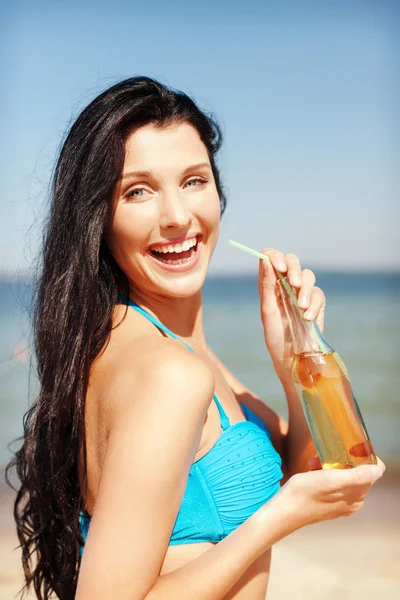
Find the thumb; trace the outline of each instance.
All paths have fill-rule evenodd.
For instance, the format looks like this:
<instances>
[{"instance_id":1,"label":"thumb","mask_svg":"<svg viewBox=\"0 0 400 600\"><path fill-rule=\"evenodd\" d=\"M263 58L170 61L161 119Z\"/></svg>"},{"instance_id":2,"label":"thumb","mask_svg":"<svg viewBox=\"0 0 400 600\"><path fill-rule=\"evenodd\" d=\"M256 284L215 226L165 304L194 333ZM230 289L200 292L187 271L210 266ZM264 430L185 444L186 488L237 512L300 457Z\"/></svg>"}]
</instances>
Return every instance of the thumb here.
<instances>
[{"instance_id":1,"label":"thumb","mask_svg":"<svg viewBox=\"0 0 400 600\"><path fill-rule=\"evenodd\" d=\"M378 465L359 465L361 466L343 470L337 470L333 469L329 471L332 475L332 480L336 474L339 485L343 488L360 486L364 486L373 483L381 477L383 473L383 469Z\"/></svg>"}]
</instances>

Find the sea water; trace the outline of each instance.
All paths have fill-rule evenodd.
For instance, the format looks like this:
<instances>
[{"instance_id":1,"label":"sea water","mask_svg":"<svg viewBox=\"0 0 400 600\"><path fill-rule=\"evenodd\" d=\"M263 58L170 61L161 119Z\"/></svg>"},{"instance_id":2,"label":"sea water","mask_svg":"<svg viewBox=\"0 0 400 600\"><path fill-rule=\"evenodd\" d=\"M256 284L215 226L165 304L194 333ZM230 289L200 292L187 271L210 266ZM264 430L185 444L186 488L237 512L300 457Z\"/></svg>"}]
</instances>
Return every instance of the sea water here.
<instances>
[{"instance_id":1,"label":"sea water","mask_svg":"<svg viewBox=\"0 0 400 600\"><path fill-rule=\"evenodd\" d=\"M340 353L348 368L350 376L365 423L377 454L389 463L400 462L400 370L399 366L400 346L400 321L398 317L400 290L400 274L346 273L317 273L318 285L324 290L327 300L325 334L334 347L340 348ZM204 286L204 326L208 344L234 374L281 415L286 417L286 405L281 385L275 374L265 345L260 316L260 309L256 275L248 276L209 276ZM0 280L0 469L4 468L11 455L8 445L23 432L23 416L38 392L34 363L31 367L30 310L31 284L18 282L14 280ZM14 450L19 447L19 442L15 442L9 447Z\"/></svg>"}]
</instances>

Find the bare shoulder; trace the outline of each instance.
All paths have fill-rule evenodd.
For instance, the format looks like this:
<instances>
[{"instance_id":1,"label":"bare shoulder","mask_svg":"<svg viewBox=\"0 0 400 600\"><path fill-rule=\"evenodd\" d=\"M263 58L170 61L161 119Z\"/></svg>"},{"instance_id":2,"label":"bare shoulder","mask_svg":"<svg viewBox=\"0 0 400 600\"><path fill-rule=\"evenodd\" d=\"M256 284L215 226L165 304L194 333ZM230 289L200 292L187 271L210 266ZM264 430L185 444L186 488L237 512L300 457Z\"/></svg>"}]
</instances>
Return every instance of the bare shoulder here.
<instances>
[{"instance_id":1,"label":"bare shoulder","mask_svg":"<svg viewBox=\"0 0 400 600\"><path fill-rule=\"evenodd\" d=\"M178 408L180 403L191 405L194 416L198 415L196 408L202 413L211 401L215 387L214 377L211 370L202 358L190 352L181 342L155 333L154 326L136 321L133 328L123 322L112 331L109 342L104 351L93 366L90 381L91 390L100 406L109 430L120 413L125 414L129 411L142 410L144 404L150 408L155 402L158 411L168 411ZM160 393L163 399L161 404L159 399Z\"/></svg>"},{"instance_id":2,"label":"bare shoulder","mask_svg":"<svg viewBox=\"0 0 400 600\"><path fill-rule=\"evenodd\" d=\"M167 338L144 338L139 340L134 351L125 353L118 362L113 370L107 369L107 375L108 383L107 396L113 396L112 406L107 405L111 410L110 415L116 416L117 411L124 411L133 402L141 408L146 401L147 406L155 405L158 411L167 411L186 408L191 410L198 407L201 413L207 408L212 398L215 385L213 374L202 359L188 351L185 347L175 340Z\"/></svg>"}]
</instances>

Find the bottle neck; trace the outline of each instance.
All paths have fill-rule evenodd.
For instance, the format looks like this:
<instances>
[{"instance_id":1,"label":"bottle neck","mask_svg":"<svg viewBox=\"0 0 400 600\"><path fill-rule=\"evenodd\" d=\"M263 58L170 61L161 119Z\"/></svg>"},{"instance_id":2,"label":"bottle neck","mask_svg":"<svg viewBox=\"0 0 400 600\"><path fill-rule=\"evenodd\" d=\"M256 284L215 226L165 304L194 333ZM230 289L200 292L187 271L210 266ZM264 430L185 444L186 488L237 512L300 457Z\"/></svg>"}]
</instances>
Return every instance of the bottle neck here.
<instances>
[{"instance_id":1,"label":"bottle neck","mask_svg":"<svg viewBox=\"0 0 400 600\"><path fill-rule=\"evenodd\" d=\"M293 346L293 350L295 355L307 353L318 353L331 354L334 350L328 343L323 336L315 319L311 322L303 320L303 311L298 307L296 295L286 278L282 278L277 280L278 291L281 298L284 309Z\"/></svg>"}]
</instances>

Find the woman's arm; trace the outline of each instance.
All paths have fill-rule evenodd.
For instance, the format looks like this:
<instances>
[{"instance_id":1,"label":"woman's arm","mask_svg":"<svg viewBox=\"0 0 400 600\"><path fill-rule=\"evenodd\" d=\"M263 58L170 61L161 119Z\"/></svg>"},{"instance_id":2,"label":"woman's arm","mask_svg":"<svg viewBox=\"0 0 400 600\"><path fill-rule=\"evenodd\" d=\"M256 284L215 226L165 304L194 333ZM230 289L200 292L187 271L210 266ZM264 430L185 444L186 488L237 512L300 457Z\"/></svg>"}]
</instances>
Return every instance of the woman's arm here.
<instances>
[{"instance_id":1,"label":"woman's arm","mask_svg":"<svg viewBox=\"0 0 400 600\"><path fill-rule=\"evenodd\" d=\"M381 462L374 472L374 466L369 465L346 471L322 471L305 473L294 476L280 491L277 495L268 502L239 527L211 549L189 563L170 573L159 577L156 583L146 596L144 600L175 600L183 595L191 600L223 600L243 574L259 556L278 541L301 527L324 520L337 518L343 516L349 516L362 507L364 495L368 492L373 482L382 475L384 466ZM132 600L139 597L132 595Z\"/></svg>"},{"instance_id":2,"label":"woman's arm","mask_svg":"<svg viewBox=\"0 0 400 600\"><path fill-rule=\"evenodd\" d=\"M139 352L134 355L120 351L117 361L103 369L97 401L102 413L102 419L109 432L105 454L101 467L101 477L81 564L75 600L138 600L144 598L158 578L184 492L190 468L197 450L207 412L215 387L214 377L203 361L174 340L162 338L141 341Z\"/></svg>"},{"instance_id":3,"label":"woman's arm","mask_svg":"<svg viewBox=\"0 0 400 600\"><path fill-rule=\"evenodd\" d=\"M179 597L190 598L190 600L223 600L243 575L259 557L281 539L296 529L296 519L292 519L285 515L285 509L288 505L280 493L220 542L190 562L175 570L159 577L155 585L146 596L146 600L175 600Z\"/></svg>"}]
</instances>

